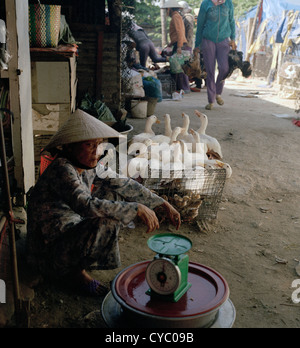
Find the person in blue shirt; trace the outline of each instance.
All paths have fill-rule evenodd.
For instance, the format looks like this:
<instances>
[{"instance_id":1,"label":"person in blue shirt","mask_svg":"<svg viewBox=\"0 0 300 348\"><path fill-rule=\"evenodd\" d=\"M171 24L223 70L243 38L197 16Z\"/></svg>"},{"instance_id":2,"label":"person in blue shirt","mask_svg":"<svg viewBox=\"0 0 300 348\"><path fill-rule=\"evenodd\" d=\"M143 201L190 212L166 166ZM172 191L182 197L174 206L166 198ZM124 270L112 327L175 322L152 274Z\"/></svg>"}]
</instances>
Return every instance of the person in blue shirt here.
<instances>
[{"instance_id":1,"label":"person in blue shirt","mask_svg":"<svg viewBox=\"0 0 300 348\"><path fill-rule=\"evenodd\" d=\"M215 100L220 105L225 104L220 94L222 94L224 85L224 80L229 70L228 56L231 49L236 50L235 35L236 35L235 30L234 9L232 0L204 0L201 5L198 16L196 36L194 53L199 53L201 49L203 55L207 76L206 85L207 83L208 104L205 108L212 111ZM215 75L216 61L218 64L219 72L217 82L215 79Z\"/></svg>"}]
</instances>

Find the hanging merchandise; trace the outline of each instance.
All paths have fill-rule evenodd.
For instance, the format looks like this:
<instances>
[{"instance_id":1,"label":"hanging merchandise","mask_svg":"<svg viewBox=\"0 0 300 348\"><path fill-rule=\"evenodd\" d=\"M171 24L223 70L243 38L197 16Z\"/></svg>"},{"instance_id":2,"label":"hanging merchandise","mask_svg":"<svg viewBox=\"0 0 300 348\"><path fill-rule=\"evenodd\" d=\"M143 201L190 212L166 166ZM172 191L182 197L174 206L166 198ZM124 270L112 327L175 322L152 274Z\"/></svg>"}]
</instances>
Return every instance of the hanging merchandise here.
<instances>
[{"instance_id":1,"label":"hanging merchandise","mask_svg":"<svg viewBox=\"0 0 300 348\"><path fill-rule=\"evenodd\" d=\"M9 54L6 50L6 25L4 21L0 19L0 70L6 70L8 69L8 65L7 65L10 59L11 58Z\"/></svg>"},{"instance_id":2,"label":"hanging merchandise","mask_svg":"<svg viewBox=\"0 0 300 348\"><path fill-rule=\"evenodd\" d=\"M55 48L58 44L59 35L60 31L61 11L61 6L55 5L45 5L40 3L39 0L39 4L29 4L29 25L30 47L39 47L43 48L47 47L51 47Z\"/></svg>"},{"instance_id":3,"label":"hanging merchandise","mask_svg":"<svg viewBox=\"0 0 300 348\"><path fill-rule=\"evenodd\" d=\"M60 21L60 29L59 38L58 42L64 44L76 45L82 43L76 41L72 33L64 15L62 15Z\"/></svg>"}]
</instances>

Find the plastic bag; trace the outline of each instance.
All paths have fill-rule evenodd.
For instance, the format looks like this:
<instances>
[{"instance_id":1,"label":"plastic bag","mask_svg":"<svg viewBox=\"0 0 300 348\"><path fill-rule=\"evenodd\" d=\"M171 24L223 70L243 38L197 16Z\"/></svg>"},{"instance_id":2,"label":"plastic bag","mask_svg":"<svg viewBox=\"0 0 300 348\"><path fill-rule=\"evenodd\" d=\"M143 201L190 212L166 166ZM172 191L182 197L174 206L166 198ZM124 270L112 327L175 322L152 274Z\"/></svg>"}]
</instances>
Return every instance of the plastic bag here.
<instances>
[{"instance_id":1,"label":"plastic bag","mask_svg":"<svg viewBox=\"0 0 300 348\"><path fill-rule=\"evenodd\" d=\"M108 107L103 102L99 100L95 100L87 93L81 102L80 108L84 111L95 117L101 121L104 122L116 122L115 118Z\"/></svg>"},{"instance_id":2,"label":"plastic bag","mask_svg":"<svg viewBox=\"0 0 300 348\"><path fill-rule=\"evenodd\" d=\"M146 97L155 98L157 98L160 103L162 100L162 86L160 80L157 79L151 76L147 76L149 77L143 77L143 83Z\"/></svg>"},{"instance_id":3,"label":"plastic bag","mask_svg":"<svg viewBox=\"0 0 300 348\"><path fill-rule=\"evenodd\" d=\"M138 97L142 98L145 97L145 93L143 85L142 75L140 73L133 70L130 70L130 72L128 75L129 79L130 78L128 86L128 90L127 93L132 96L134 97Z\"/></svg>"},{"instance_id":4,"label":"plastic bag","mask_svg":"<svg viewBox=\"0 0 300 348\"><path fill-rule=\"evenodd\" d=\"M182 54L178 54L176 53L170 57L169 61L170 65L170 69L172 74L178 74L184 72L182 67L185 63L187 61L190 59L190 52L188 51L182 51Z\"/></svg>"},{"instance_id":5,"label":"plastic bag","mask_svg":"<svg viewBox=\"0 0 300 348\"><path fill-rule=\"evenodd\" d=\"M180 101L182 100L184 95L184 91L182 90L181 89L179 93L177 92L173 92L172 95L172 100L176 101Z\"/></svg>"}]
</instances>

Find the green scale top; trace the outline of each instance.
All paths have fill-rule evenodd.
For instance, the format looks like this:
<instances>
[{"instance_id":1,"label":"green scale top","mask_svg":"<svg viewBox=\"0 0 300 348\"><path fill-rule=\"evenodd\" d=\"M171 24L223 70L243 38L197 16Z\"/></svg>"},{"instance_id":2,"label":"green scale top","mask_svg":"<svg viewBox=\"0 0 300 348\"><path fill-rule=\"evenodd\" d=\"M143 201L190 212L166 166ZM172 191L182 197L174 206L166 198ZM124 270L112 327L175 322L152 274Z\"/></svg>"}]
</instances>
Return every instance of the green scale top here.
<instances>
[{"instance_id":1,"label":"green scale top","mask_svg":"<svg viewBox=\"0 0 300 348\"><path fill-rule=\"evenodd\" d=\"M150 249L160 255L177 256L185 253L189 251L192 246L192 242L186 237L179 235L171 233L164 233L155 235L148 240L148 245Z\"/></svg>"}]
</instances>

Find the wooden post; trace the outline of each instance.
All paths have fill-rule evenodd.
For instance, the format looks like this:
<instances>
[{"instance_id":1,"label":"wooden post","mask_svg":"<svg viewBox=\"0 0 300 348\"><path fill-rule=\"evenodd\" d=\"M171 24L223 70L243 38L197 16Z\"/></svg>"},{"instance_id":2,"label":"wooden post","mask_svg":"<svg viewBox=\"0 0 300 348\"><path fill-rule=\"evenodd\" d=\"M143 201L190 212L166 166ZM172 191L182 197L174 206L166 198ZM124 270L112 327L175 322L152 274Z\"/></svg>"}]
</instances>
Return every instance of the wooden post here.
<instances>
[{"instance_id":1,"label":"wooden post","mask_svg":"<svg viewBox=\"0 0 300 348\"><path fill-rule=\"evenodd\" d=\"M112 38L113 41L116 41L115 48L116 46L116 53L118 58L118 62L117 67L113 61L111 61L112 67L112 71L118 70L111 77L115 82L116 88L114 93L111 97L113 100L112 104L108 103L107 105L111 110L114 113L120 110L122 101L121 86L121 43L122 21L122 0L107 0L109 13L110 23L110 33L105 35L103 45L105 45L108 39ZM104 86L104 75L102 71L102 87L103 95L105 95Z\"/></svg>"},{"instance_id":2,"label":"wooden post","mask_svg":"<svg viewBox=\"0 0 300 348\"><path fill-rule=\"evenodd\" d=\"M17 205L24 206L26 202L26 193L35 184L34 151L32 117L31 73L28 26L28 2L21 0L6 0L6 16L8 35L7 45L8 51L11 55L8 72L10 97L10 108L14 115L14 120L12 124L12 138L15 168L15 177L20 194L17 198Z\"/></svg>"},{"instance_id":3,"label":"wooden post","mask_svg":"<svg viewBox=\"0 0 300 348\"><path fill-rule=\"evenodd\" d=\"M102 31L103 32L98 32L97 59L97 74L96 91L96 95L97 99L101 99L102 93L102 79L103 59L103 46L104 36L104 32Z\"/></svg>"},{"instance_id":4,"label":"wooden post","mask_svg":"<svg viewBox=\"0 0 300 348\"><path fill-rule=\"evenodd\" d=\"M254 38L256 29L257 22L261 8L263 4L263 0L260 0L258 5L256 14L253 22L251 31L249 44L247 45L248 49L246 59L248 62L252 54L249 53L249 49L253 43L254 42Z\"/></svg>"},{"instance_id":5,"label":"wooden post","mask_svg":"<svg viewBox=\"0 0 300 348\"><path fill-rule=\"evenodd\" d=\"M167 36L167 26L166 9L161 9L161 18L162 36L162 47L164 47L166 46L168 41ZM161 5L162 7L165 3L165 0L161 0Z\"/></svg>"}]
</instances>

